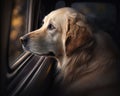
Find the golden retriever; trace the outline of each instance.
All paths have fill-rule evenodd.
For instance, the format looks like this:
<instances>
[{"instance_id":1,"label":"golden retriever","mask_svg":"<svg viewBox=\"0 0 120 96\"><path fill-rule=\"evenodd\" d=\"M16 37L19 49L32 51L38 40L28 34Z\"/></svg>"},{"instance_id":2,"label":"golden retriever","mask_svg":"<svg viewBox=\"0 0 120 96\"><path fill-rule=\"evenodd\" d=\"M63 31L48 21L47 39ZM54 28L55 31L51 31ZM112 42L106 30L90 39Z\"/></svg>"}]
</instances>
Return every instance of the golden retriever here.
<instances>
[{"instance_id":1,"label":"golden retriever","mask_svg":"<svg viewBox=\"0 0 120 96\"><path fill-rule=\"evenodd\" d=\"M112 39L107 33L99 31L94 31L93 29L87 21L86 17L82 14L71 8L66 7L64 8L58 9L54 11L53 11L45 17L43 21L44 23L40 29L34 31L27 34L20 38L24 49L36 54L55 57L58 61L58 67L60 71L57 77L56 81L59 81L59 87L57 92L59 92L56 96L60 95L61 96L116 96L120 96L119 91L120 86L119 85L120 81L119 80L119 71L120 69L118 68L120 63L119 53L117 48L113 42Z\"/></svg>"}]
</instances>

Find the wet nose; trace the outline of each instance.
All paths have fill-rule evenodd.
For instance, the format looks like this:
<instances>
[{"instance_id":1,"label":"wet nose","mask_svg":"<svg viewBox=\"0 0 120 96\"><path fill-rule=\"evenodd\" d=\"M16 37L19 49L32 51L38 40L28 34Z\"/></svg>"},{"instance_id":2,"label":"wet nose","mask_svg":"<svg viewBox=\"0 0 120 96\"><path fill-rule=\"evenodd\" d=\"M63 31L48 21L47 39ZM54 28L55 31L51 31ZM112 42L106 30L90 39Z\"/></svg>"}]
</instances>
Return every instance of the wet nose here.
<instances>
[{"instance_id":1,"label":"wet nose","mask_svg":"<svg viewBox=\"0 0 120 96\"><path fill-rule=\"evenodd\" d=\"M20 37L20 40L23 45L26 45L27 44L29 39L28 36L24 36Z\"/></svg>"}]
</instances>

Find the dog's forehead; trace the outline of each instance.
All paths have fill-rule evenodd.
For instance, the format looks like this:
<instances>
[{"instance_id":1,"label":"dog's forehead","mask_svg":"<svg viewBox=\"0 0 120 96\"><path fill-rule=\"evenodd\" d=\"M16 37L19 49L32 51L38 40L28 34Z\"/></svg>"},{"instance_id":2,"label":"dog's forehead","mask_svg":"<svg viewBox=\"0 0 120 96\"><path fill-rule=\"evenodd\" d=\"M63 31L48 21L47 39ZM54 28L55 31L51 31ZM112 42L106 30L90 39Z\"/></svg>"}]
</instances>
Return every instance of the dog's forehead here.
<instances>
[{"instance_id":1,"label":"dog's forehead","mask_svg":"<svg viewBox=\"0 0 120 96\"><path fill-rule=\"evenodd\" d=\"M59 15L65 15L63 13L61 14L61 12L59 11L53 11L50 13L46 16L45 16L44 20L46 23L46 21L54 19L58 17Z\"/></svg>"},{"instance_id":2,"label":"dog's forehead","mask_svg":"<svg viewBox=\"0 0 120 96\"><path fill-rule=\"evenodd\" d=\"M66 8L61 8L53 11L51 12L46 16L45 17L43 21L48 21L49 19L53 19L59 16L63 16L72 14L73 13L77 13L76 10L75 10L72 8L64 7Z\"/></svg>"}]
</instances>

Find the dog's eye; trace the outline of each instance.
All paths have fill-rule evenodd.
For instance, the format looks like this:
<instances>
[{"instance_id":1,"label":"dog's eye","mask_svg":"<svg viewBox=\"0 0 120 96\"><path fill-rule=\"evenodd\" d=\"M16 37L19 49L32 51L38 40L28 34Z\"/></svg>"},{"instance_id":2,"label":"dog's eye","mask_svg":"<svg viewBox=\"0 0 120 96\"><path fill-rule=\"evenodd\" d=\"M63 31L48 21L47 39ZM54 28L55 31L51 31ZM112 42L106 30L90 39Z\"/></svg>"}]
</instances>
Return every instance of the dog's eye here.
<instances>
[{"instance_id":1,"label":"dog's eye","mask_svg":"<svg viewBox=\"0 0 120 96\"><path fill-rule=\"evenodd\" d=\"M52 30L56 28L51 24L49 24L48 27L49 30Z\"/></svg>"}]
</instances>

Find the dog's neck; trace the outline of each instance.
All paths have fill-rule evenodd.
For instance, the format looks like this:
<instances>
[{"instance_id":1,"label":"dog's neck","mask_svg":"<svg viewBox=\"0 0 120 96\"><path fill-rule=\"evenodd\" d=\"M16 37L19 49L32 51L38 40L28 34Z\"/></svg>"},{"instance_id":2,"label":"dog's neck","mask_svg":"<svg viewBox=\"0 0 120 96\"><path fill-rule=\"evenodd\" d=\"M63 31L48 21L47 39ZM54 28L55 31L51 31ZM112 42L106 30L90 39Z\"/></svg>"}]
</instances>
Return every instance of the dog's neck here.
<instances>
[{"instance_id":1,"label":"dog's neck","mask_svg":"<svg viewBox=\"0 0 120 96\"><path fill-rule=\"evenodd\" d=\"M61 57L61 63L60 61L61 65L61 69L60 67L63 77L68 79L68 78L72 79L70 75L72 72L73 75L77 72L81 73L81 75L85 73L82 72L86 72L83 70L86 69L87 65L88 67L87 62L91 62L90 61L93 55L92 54L92 50L94 49L95 45L95 40L91 40L91 41L87 43L89 44L86 44L83 48L79 48L70 56L68 56L64 55L62 59Z\"/></svg>"},{"instance_id":2,"label":"dog's neck","mask_svg":"<svg viewBox=\"0 0 120 96\"><path fill-rule=\"evenodd\" d=\"M69 61L70 61L68 57L68 56L65 55L67 54L60 56L59 59L57 57L58 62L58 66L57 64L58 69L63 69L66 65L66 63L67 65Z\"/></svg>"}]
</instances>

